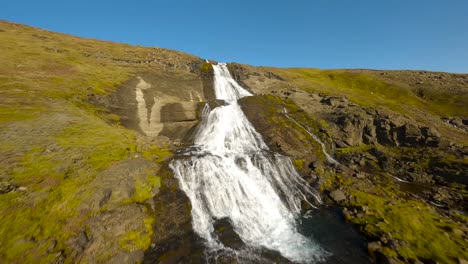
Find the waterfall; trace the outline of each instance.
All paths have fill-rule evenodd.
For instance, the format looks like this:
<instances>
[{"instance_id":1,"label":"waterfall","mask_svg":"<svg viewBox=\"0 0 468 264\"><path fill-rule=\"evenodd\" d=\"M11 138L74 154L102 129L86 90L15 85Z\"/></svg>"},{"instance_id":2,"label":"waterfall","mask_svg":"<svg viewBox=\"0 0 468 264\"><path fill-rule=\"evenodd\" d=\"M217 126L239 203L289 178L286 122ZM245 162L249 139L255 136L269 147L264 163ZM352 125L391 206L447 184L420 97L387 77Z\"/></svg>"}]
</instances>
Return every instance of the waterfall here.
<instances>
[{"instance_id":1,"label":"waterfall","mask_svg":"<svg viewBox=\"0 0 468 264\"><path fill-rule=\"evenodd\" d=\"M203 119L195 134L194 145L180 152L178 157L171 162L170 166L178 180L181 188L188 196L192 205L192 222L194 230L204 241L209 250L218 251L226 248L215 235L213 225L217 219L228 218L234 230L249 248L267 248L278 252L283 256L295 262L308 263L323 259L326 253L315 242L299 233L296 224L301 209L300 202L308 197L313 197L320 203L320 197L314 193L296 171L290 159L282 155L270 151L260 135L248 121L237 102L240 98L253 95L238 84L231 76L225 64L213 65L214 73L214 85L216 98L225 101L225 105L210 110L207 105L203 111Z\"/></svg>"}]
</instances>

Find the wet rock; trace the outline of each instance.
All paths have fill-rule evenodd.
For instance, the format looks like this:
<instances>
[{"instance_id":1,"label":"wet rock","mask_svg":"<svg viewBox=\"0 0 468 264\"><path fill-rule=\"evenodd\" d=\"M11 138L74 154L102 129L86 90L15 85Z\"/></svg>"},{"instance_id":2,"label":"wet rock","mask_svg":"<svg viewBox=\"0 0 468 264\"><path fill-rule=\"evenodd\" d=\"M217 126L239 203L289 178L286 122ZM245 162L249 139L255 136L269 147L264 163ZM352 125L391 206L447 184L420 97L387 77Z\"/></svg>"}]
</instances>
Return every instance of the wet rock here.
<instances>
[{"instance_id":1,"label":"wet rock","mask_svg":"<svg viewBox=\"0 0 468 264\"><path fill-rule=\"evenodd\" d=\"M345 200L346 198L345 194L340 190L336 190L332 191L329 195L332 200L336 202L339 202Z\"/></svg>"},{"instance_id":2,"label":"wet rock","mask_svg":"<svg viewBox=\"0 0 468 264\"><path fill-rule=\"evenodd\" d=\"M247 171L247 162L244 157L236 157L235 162L237 166L241 169L245 171Z\"/></svg>"},{"instance_id":3,"label":"wet rock","mask_svg":"<svg viewBox=\"0 0 468 264\"><path fill-rule=\"evenodd\" d=\"M217 236L224 246L235 249L239 249L243 247L244 245L243 241L241 239L235 231L234 231L232 226L228 218L224 218L217 220L214 225L214 231Z\"/></svg>"},{"instance_id":4,"label":"wet rock","mask_svg":"<svg viewBox=\"0 0 468 264\"><path fill-rule=\"evenodd\" d=\"M205 263L203 252L204 247L197 235L193 231L191 223L190 205L190 201L183 191L179 190L173 191L169 189L163 189L158 196L154 196L154 202L158 218L153 228L152 246L145 251L143 263ZM171 179L170 181L176 184L176 179ZM165 186L171 186L172 183L166 183Z\"/></svg>"},{"instance_id":5,"label":"wet rock","mask_svg":"<svg viewBox=\"0 0 468 264\"><path fill-rule=\"evenodd\" d=\"M226 101L224 100L211 100L206 103L209 105L210 109L211 110L215 109L217 107L226 105Z\"/></svg>"}]
</instances>

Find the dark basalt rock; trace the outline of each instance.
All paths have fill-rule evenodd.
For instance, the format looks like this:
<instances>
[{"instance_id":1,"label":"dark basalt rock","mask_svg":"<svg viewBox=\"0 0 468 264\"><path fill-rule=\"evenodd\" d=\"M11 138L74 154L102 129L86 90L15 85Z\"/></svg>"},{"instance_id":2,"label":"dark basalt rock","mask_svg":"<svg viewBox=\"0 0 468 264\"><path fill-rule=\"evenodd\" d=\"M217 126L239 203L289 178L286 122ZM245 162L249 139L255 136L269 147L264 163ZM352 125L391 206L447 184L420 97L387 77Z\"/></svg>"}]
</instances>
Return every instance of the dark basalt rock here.
<instances>
[{"instance_id":1,"label":"dark basalt rock","mask_svg":"<svg viewBox=\"0 0 468 264\"><path fill-rule=\"evenodd\" d=\"M223 244L225 246L234 249L239 249L245 246L244 242L242 240L233 229L233 228L228 218L223 218L218 220L217 220L214 225L214 231L218 238Z\"/></svg>"},{"instance_id":2,"label":"dark basalt rock","mask_svg":"<svg viewBox=\"0 0 468 264\"><path fill-rule=\"evenodd\" d=\"M154 197L154 205L156 209L156 213L158 218L153 228L154 232L151 245L144 254L144 258L143 263L204 263L204 247L202 241L194 232L191 225L190 203L188 198L182 190L173 191L166 189L158 195Z\"/></svg>"}]
</instances>

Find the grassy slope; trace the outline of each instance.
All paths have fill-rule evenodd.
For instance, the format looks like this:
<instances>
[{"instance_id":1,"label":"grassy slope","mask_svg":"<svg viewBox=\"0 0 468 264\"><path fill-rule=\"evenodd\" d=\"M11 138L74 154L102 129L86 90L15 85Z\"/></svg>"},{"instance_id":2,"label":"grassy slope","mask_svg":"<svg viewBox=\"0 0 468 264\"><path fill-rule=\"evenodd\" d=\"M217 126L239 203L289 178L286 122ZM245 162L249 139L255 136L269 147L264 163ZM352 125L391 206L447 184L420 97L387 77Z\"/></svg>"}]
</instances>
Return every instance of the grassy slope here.
<instances>
[{"instance_id":1,"label":"grassy slope","mask_svg":"<svg viewBox=\"0 0 468 264\"><path fill-rule=\"evenodd\" d=\"M417 72L407 71L394 71L346 70L329 70L294 68L287 69L265 68L263 69L273 72L299 88L309 91L332 95L345 96L351 101L363 106L382 107L410 116L421 122L434 125L446 136L466 145L468 141L464 133L460 133L441 121L440 117L448 117L453 116L465 118L468 116L468 75L459 74L455 75L443 73L425 73L449 77L438 84L434 85L435 81L431 80L417 85L410 81L412 76L418 75ZM417 92L421 90L425 93L424 97L417 96Z\"/></svg>"},{"instance_id":2,"label":"grassy slope","mask_svg":"<svg viewBox=\"0 0 468 264\"><path fill-rule=\"evenodd\" d=\"M23 188L6 194L0 194L0 261L48 262L56 257L55 252L68 252L66 241L80 229L84 220L92 216L96 211L83 216L76 208L82 203L86 203L90 194L96 191L90 183L99 173L118 161L129 159L139 152L145 152L143 156L151 158L168 152L155 149L137 149L136 134L117 125L115 117L101 115L99 110L87 103L87 97L92 94L105 94L113 91L115 87L127 80L138 71L162 71L166 65L152 60L159 59L164 62L189 62L196 57L173 51L141 47L79 38L6 22L0 20L0 168L0 181ZM149 187L143 183L137 183L134 203L148 197L147 191L159 182L154 176L148 176ZM142 63L151 60L151 63Z\"/></svg>"}]
</instances>

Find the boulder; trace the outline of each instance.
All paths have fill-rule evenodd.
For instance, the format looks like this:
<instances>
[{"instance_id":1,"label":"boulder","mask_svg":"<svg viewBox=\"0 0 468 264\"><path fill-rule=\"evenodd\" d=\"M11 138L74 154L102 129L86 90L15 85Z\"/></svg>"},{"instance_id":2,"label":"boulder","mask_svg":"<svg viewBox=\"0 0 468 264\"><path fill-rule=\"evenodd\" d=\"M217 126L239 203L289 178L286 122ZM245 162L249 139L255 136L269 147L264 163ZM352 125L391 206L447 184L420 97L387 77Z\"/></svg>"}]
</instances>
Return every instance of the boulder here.
<instances>
[{"instance_id":1,"label":"boulder","mask_svg":"<svg viewBox=\"0 0 468 264\"><path fill-rule=\"evenodd\" d=\"M368 252L371 257L374 261L377 259L377 256L379 252L382 248L381 242L379 241L372 241L374 242L369 242L367 246L368 250Z\"/></svg>"},{"instance_id":2,"label":"boulder","mask_svg":"<svg viewBox=\"0 0 468 264\"><path fill-rule=\"evenodd\" d=\"M459 118L453 118L448 122L451 124L458 127L463 127L463 121Z\"/></svg>"},{"instance_id":3,"label":"boulder","mask_svg":"<svg viewBox=\"0 0 468 264\"><path fill-rule=\"evenodd\" d=\"M395 126L390 120L383 118L379 118L374 121L374 123L376 128L376 132L377 142L383 145L388 146L398 146L398 142L395 137L393 131L395 130Z\"/></svg>"},{"instance_id":4,"label":"boulder","mask_svg":"<svg viewBox=\"0 0 468 264\"><path fill-rule=\"evenodd\" d=\"M331 199L335 201L335 202L339 202L345 200L346 198L345 194L340 190L337 189L337 190L332 191L329 195Z\"/></svg>"},{"instance_id":5,"label":"boulder","mask_svg":"<svg viewBox=\"0 0 468 264\"><path fill-rule=\"evenodd\" d=\"M324 97L320 102L320 103L331 106L337 106L346 105L347 101L345 98L341 97Z\"/></svg>"},{"instance_id":6,"label":"boulder","mask_svg":"<svg viewBox=\"0 0 468 264\"><path fill-rule=\"evenodd\" d=\"M435 128L431 127L424 127L420 129L425 139L424 143L426 144L424 145L431 147L435 147L439 146L441 140L440 138L440 134Z\"/></svg>"},{"instance_id":7,"label":"boulder","mask_svg":"<svg viewBox=\"0 0 468 264\"><path fill-rule=\"evenodd\" d=\"M225 247L233 248L234 249L238 249L243 248L244 244L242 240L239 236L234 230L230 221L228 218L221 218L223 219L218 219L214 224L214 232Z\"/></svg>"},{"instance_id":8,"label":"boulder","mask_svg":"<svg viewBox=\"0 0 468 264\"><path fill-rule=\"evenodd\" d=\"M405 124L405 125L401 127L401 135L399 139L400 141L403 146L412 146L419 145L420 143L423 139L423 137L420 130L416 125L412 124Z\"/></svg>"}]
</instances>

